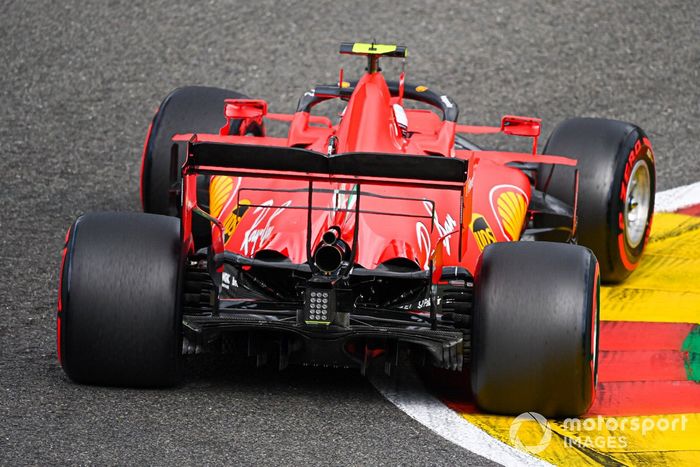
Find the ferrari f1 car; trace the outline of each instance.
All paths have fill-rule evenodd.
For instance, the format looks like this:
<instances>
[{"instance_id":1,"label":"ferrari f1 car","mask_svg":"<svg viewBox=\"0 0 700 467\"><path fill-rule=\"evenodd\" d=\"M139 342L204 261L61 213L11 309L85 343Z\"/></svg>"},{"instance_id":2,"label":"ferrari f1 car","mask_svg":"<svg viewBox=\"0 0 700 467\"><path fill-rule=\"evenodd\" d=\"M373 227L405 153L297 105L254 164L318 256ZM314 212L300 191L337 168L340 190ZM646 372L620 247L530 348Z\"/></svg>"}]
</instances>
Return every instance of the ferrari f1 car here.
<instances>
[{"instance_id":1,"label":"ferrari f1 car","mask_svg":"<svg viewBox=\"0 0 700 467\"><path fill-rule=\"evenodd\" d=\"M343 42L339 52L366 57L367 70L358 81L345 81L342 69L336 84L317 86L303 94L293 114L271 113L265 101L218 88L188 87L175 90L162 102L149 128L143 152L140 192L145 213L98 213L81 215L68 230L62 263L58 305L58 356L67 375L78 383L125 386L162 386L177 383L182 355L210 352L237 353L284 368L291 364L391 370L402 361L456 371L469 369L475 402L485 411L500 413L535 411L552 417L585 413L595 396L600 281L623 281L639 264L652 221L655 183L654 154L645 132L631 123L578 117L558 125L539 154L540 119L505 115L497 127L458 124L459 108L452 98L425 86L406 82L403 70L396 81L386 81L379 67L380 57L406 58L406 47ZM484 150L462 135L500 133L533 139L531 153ZM347 104L336 120L318 114L317 105L330 100ZM266 135L268 121L288 122L286 138Z\"/></svg>"}]
</instances>

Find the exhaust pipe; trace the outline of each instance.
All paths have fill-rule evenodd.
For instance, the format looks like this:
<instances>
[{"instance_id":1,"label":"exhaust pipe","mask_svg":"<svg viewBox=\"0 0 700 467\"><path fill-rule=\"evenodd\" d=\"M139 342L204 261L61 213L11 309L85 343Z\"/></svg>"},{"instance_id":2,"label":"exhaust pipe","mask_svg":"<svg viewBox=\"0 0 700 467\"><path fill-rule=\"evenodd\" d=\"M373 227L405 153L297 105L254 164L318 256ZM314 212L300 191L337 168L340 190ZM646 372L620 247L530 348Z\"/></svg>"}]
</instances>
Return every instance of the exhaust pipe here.
<instances>
[{"instance_id":1,"label":"exhaust pipe","mask_svg":"<svg viewBox=\"0 0 700 467\"><path fill-rule=\"evenodd\" d=\"M332 228L325 232L322 236L322 242L325 244L332 245L336 243L339 237L339 233L336 229Z\"/></svg>"},{"instance_id":2,"label":"exhaust pipe","mask_svg":"<svg viewBox=\"0 0 700 467\"><path fill-rule=\"evenodd\" d=\"M322 240L321 244L317 249L314 255L314 263L317 268L324 273L329 274L339 269L349 250L346 244L340 238L340 229L337 227L332 227L322 235Z\"/></svg>"}]
</instances>

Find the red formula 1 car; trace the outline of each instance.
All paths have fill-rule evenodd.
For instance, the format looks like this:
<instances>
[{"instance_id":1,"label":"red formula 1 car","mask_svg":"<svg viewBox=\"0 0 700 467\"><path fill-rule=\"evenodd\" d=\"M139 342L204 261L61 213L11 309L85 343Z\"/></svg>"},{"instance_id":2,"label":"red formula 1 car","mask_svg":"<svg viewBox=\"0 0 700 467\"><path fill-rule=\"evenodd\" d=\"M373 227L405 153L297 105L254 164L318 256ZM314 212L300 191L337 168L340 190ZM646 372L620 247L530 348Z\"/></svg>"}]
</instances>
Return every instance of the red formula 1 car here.
<instances>
[{"instance_id":1,"label":"red formula 1 car","mask_svg":"<svg viewBox=\"0 0 700 467\"><path fill-rule=\"evenodd\" d=\"M65 372L75 382L125 386L158 386L176 383L181 355L209 352L240 353L284 367L290 364L366 368L380 363L387 371L403 360L458 371L470 366L472 390L479 408L500 414L533 411L552 416L576 415L588 410L595 393L599 281L622 281L638 264L650 230L655 184L654 155L645 133L633 124L601 119L571 119L556 127L541 155L537 153L540 120L506 115L497 128L457 124L458 106L451 98L422 85L406 83L403 71L397 81L386 81L377 64L381 57L407 57L404 46L343 43L341 53L367 56L366 73L356 82L344 81L342 70L337 84L318 86L302 95L295 114L269 113L266 102L217 88L191 87L177 89L164 100L152 122L144 148L141 185L144 213L83 214L69 229L63 256L58 309L58 354ZM502 133L533 139L532 154L483 150L460 135L471 133ZM337 122L312 112L316 105L333 98L347 103ZM288 121L290 130L285 138L266 136L266 121ZM410 100L427 104L436 111L409 107Z\"/></svg>"}]
</instances>

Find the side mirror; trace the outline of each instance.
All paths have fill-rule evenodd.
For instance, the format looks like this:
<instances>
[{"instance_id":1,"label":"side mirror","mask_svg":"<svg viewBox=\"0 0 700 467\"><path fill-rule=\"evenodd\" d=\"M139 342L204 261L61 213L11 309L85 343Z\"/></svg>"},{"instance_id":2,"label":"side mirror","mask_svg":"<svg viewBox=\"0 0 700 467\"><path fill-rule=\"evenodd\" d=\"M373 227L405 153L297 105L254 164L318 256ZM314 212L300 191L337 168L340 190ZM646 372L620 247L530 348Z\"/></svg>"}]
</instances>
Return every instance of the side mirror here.
<instances>
[{"instance_id":1,"label":"side mirror","mask_svg":"<svg viewBox=\"0 0 700 467\"><path fill-rule=\"evenodd\" d=\"M501 123L501 130L504 134L511 135L536 138L540 135L541 129L541 119L536 118L515 116L508 115L503 117Z\"/></svg>"},{"instance_id":2,"label":"side mirror","mask_svg":"<svg viewBox=\"0 0 700 467\"><path fill-rule=\"evenodd\" d=\"M261 124L263 116L267 115L267 104L265 100L251 99L226 99L224 102L224 115L226 119L226 123L219 131L219 135L229 135L233 121L240 119L242 122L239 128L243 133L251 122L256 121Z\"/></svg>"},{"instance_id":3,"label":"side mirror","mask_svg":"<svg viewBox=\"0 0 700 467\"><path fill-rule=\"evenodd\" d=\"M224 102L224 114L227 119L251 119L263 117L267 114L267 105L266 101L257 99L226 99Z\"/></svg>"}]
</instances>

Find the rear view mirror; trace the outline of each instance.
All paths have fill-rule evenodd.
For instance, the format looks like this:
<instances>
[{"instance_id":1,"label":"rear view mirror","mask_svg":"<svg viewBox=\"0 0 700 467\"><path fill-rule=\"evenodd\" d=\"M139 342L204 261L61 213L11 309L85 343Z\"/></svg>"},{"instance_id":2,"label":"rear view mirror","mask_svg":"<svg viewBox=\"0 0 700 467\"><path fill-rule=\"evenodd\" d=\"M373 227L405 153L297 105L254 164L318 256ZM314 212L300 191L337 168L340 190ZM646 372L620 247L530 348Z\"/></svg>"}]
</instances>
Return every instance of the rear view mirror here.
<instances>
[{"instance_id":1,"label":"rear view mirror","mask_svg":"<svg viewBox=\"0 0 700 467\"><path fill-rule=\"evenodd\" d=\"M224 114L227 119L251 119L263 117L267 114L267 105L266 101L257 99L225 99Z\"/></svg>"},{"instance_id":2,"label":"rear view mirror","mask_svg":"<svg viewBox=\"0 0 700 467\"><path fill-rule=\"evenodd\" d=\"M527 137L532 137L536 138L540 135L541 127L541 119L528 117L511 116L509 115L503 117L501 123L501 130L504 134Z\"/></svg>"}]
</instances>

